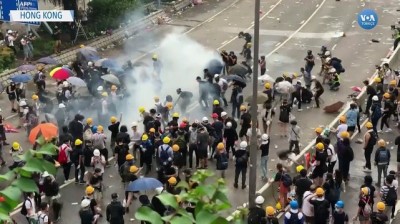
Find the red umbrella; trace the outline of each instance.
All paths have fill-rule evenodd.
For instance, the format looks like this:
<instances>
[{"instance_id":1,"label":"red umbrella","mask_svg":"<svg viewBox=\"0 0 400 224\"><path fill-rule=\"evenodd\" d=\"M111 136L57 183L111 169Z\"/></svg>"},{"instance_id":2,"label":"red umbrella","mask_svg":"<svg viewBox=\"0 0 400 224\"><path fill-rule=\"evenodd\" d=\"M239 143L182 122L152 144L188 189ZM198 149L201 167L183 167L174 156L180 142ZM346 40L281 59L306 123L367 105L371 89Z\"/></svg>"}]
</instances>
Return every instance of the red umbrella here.
<instances>
[{"instance_id":1,"label":"red umbrella","mask_svg":"<svg viewBox=\"0 0 400 224\"><path fill-rule=\"evenodd\" d=\"M60 67L54 69L50 72L50 76L54 79L60 80L64 80L68 79L71 75L71 71L68 69Z\"/></svg>"}]
</instances>

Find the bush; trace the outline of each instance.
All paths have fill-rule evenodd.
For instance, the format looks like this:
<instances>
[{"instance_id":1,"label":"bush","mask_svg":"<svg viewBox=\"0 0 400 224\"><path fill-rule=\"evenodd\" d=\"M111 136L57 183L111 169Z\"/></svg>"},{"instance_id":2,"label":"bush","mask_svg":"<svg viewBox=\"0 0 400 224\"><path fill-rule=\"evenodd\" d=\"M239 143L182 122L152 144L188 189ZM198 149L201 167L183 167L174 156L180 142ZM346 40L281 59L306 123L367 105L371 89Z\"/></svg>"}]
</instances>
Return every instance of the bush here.
<instances>
[{"instance_id":1,"label":"bush","mask_svg":"<svg viewBox=\"0 0 400 224\"><path fill-rule=\"evenodd\" d=\"M93 0L88 3L88 17L90 25L92 25L92 30L97 33L108 29L115 29L119 27L121 23L125 22L125 15L130 12L132 12L140 6L140 0Z\"/></svg>"},{"instance_id":2,"label":"bush","mask_svg":"<svg viewBox=\"0 0 400 224\"><path fill-rule=\"evenodd\" d=\"M12 50L7 47L2 47L4 48L0 48L0 72L2 72L7 69L9 69L13 67L15 62L15 57L12 51Z\"/></svg>"},{"instance_id":3,"label":"bush","mask_svg":"<svg viewBox=\"0 0 400 224\"><path fill-rule=\"evenodd\" d=\"M54 53L54 41L51 37L47 37L43 36L45 37L39 38L33 41L33 45L34 49L33 54L35 58L39 57L43 57L48 56Z\"/></svg>"}]
</instances>

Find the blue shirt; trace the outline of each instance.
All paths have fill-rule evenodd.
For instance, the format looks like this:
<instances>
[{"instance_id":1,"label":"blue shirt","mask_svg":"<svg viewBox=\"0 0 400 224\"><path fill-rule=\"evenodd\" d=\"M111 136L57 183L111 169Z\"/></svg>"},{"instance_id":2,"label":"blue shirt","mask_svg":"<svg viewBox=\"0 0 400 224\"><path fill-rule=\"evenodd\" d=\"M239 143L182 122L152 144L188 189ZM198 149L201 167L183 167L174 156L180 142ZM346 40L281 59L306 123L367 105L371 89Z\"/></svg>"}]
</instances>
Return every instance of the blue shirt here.
<instances>
[{"instance_id":1,"label":"blue shirt","mask_svg":"<svg viewBox=\"0 0 400 224\"><path fill-rule=\"evenodd\" d=\"M353 127L357 125L358 109L351 109L347 112L346 116L347 124L349 127Z\"/></svg>"}]
</instances>

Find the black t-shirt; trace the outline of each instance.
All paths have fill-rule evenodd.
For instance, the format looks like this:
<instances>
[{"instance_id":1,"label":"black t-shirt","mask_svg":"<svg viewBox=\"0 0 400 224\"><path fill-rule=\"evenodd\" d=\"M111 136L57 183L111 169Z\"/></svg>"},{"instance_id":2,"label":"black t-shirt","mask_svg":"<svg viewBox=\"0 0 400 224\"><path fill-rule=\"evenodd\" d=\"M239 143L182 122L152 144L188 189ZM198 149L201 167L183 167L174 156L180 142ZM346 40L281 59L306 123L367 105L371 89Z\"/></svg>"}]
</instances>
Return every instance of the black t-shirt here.
<instances>
[{"instance_id":1,"label":"black t-shirt","mask_svg":"<svg viewBox=\"0 0 400 224\"><path fill-rule=\"evenodd\" d=\"M349 221L348 215L344 212L340 213L336 211L334 211L333 216L334 221L333 224L344 224L344 223Z\"/></svg>"},{"instance_id":2,"label":"black t-shirt","mask_svg":"<svg viewBox=\"0 0 400 224\"><path fill-rule=\"evenodd\" d=\"M247 112L241 115L241 120L243 121L242 125L242 129L243 128L247 129L251 127L250 122L251 124L251 117L250 113Z\"/></svg>"},{"instance_id":3,"label":"black t-shirt","mask_svg":"<svg viewBox=\"0 0 400 224\"><path fill-rule=\"evenodd\" d=\"M324 170L326 167L326 163L328 155L327 154L325 149L323 152L317 151L316 153L316 157L315 159L321 163L315 167L317 168L315 169L319 169Z\"/></svg>"},{"instance_id":4,"label":"black t-shirt","mask_svg":"<svg viewBox=\"0 0 400 224\"><path fill-rule=\"evenodd\" d=\"M261 221L265 218L266 214L265 210L261 208L257 207L254 207L249 209L248 219L248 223L251 224L258 224L263 222Z\"/></svg>"},{"instance_id":5,"label":"black t-shirt","mask_svg":"<svg viewBox=\"0 0 400 224\"><path fill-rule=\"evenodd\" d=\"M330 204L326 199L322 200L313 199L309 202L314 206L314 219L315 223L326 223L329 217L329 212Z\"/></svg>"},{"instance_id":6,"label":"black t-shirt","mask_svg":"<svg viewBox=\"0 0 400 224\"><path fill-rule=\"evenodd\" d=\"M389 222L389 219L387 215L383 213L375 212L374 212L371 214L371 218L372 224L385 224L388 220Z\"/></svg>"},{"instance_id":7,"label":"black t-shirt","mask_svg":"<svg viewBox=\"0 0 400 224\"><path fill-rule=\"evenodd\" d=\"M310 187L312 184L311 180L305 177L300 177L302 178L297 179L295 183L296 189L296 194L297 196L302 198L304 193L310 189Z\"/></svg>"},{"instance_id":8,"label":"black t-shirt","mask_svg":"<svg viewBox=\"0 0 400 224\"><path fill-rule=\"evenodd\" d=\"M91 210L80 210L79 213L79 215L81 219L81 224L92 224L93 219L94 221L94 216Z\"/></svg>"},{"instance_id":9,"label":"black t-shirt","mask_svg":"<svg viewBox=\"0 0 400 224\"><path fill-rule=\"evenodd\" d=\"M115 153L118 154L117 163L121 165L126 161L125 159L127 154L128 154L129 149L128 145L124 144L122 145L117 145L115 148Z\"/></svg>"},{"instance_id":10,"label":"black t-shirt","mask_svg":"<svg viewBox=\"0 0 400 224\"><path fill-rule=\"evenodd\" d=\"M79 162L79 158L80 156L84 156L84 151L80 145L79 147L75 147L72 152L71 155L71 161L73 162L77 162L75 163Z\"/></svg>"},{"instance_id":11,"label":"black t-shirt","mask_svg":"<svg viewBox=\"0 0 400 224\"><path fill-rule=\"evenodd\" d=\"M102 180L102 176L95 176L93 175L90 179L90 185L94 186L101 182Z\"/></svg>"},{"instance_id":12,"label":"black t-shirt","mask_svg":"<svg viewBox=\"0 0 400 224\"><path fill-rule=\"evenodd\" d=\"M261 144L260 147L261 153L261 157L268 156L269 154L269 147L270 143L269 140L267 144Z\"/></svg>"}]
</instances>

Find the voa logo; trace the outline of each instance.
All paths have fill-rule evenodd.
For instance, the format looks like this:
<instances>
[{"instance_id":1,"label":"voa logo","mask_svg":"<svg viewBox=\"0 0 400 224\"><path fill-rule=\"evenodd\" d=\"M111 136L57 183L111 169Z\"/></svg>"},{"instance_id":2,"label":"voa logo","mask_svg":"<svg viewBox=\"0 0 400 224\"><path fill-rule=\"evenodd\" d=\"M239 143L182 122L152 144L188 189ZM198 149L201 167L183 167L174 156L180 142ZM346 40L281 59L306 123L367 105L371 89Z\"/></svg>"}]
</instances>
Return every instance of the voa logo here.
<instances>
[{"instance_id":1,"label":"voa logo","mask_svg":"<svg viewBox=\"0 0 400 224\"><path fill-rule=\"evenodd\" d=\"M378 23L378 16L376 12L374 10L370 9L363 9L358 15L358 23L361 28L368 30L373 29Z\"/></svg>"}]
</instances>

